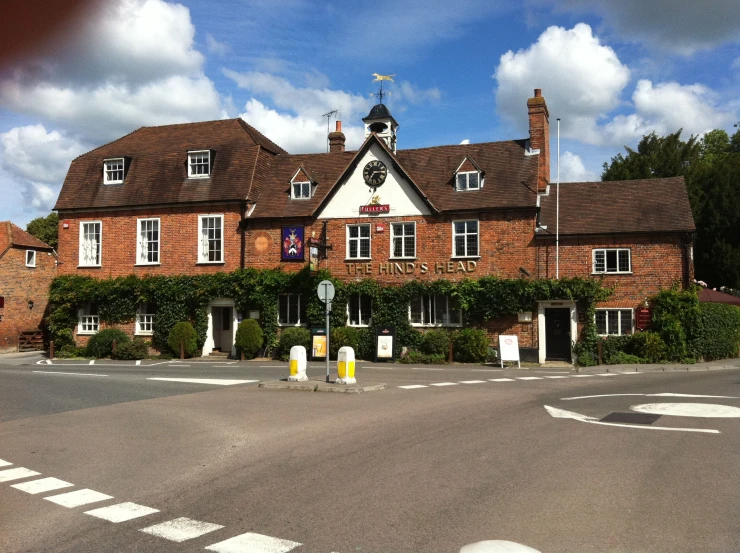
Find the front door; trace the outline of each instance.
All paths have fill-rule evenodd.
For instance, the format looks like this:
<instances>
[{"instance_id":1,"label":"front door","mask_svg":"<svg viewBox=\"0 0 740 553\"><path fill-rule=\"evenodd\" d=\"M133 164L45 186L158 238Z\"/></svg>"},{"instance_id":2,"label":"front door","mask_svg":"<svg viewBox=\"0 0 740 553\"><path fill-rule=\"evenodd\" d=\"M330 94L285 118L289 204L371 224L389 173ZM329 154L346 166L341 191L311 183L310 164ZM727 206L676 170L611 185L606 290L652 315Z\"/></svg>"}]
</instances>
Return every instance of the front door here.
<instances>
[{"instance_id":1,"label":"front door","mask_svg":"<svg viewBox=\"0 0 740 553\"><path fill-rule=\"evenodd\" d=\"M570 316L570 308L545 308L546 360L559 360L570 361L571 355Z\"/></svg>"},{"instance_id":2,"label":"front door","mask_svg":"<svg viewBox=\"0 0 740 553\"><path fill-rule=\"evenodd\" d=\"M212 322L214 349L224 352L230 353L233 345L233 307L214 307L211 308L212 312Z\"/></svg>"}]
</instances>

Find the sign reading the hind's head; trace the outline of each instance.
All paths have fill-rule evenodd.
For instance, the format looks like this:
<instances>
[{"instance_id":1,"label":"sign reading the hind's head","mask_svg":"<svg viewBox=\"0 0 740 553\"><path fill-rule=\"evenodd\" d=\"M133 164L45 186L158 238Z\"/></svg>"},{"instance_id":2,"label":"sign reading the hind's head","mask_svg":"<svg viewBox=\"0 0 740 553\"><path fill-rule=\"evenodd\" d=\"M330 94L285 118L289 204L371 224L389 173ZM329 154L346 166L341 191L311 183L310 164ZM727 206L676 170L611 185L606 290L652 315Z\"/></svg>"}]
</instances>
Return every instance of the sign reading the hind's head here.
<instances>
[{"instance_id":1,"label":"sign reading the hind's head","mask_svg":"<svg viewBox=\"0 0 740 553\"><path fill-rule=\"evenodd\" d=\"M296 226L294 227L282 227L281 244L281 259L284 261L304 261L304 226Z\"/></svg>"}]
</instances>

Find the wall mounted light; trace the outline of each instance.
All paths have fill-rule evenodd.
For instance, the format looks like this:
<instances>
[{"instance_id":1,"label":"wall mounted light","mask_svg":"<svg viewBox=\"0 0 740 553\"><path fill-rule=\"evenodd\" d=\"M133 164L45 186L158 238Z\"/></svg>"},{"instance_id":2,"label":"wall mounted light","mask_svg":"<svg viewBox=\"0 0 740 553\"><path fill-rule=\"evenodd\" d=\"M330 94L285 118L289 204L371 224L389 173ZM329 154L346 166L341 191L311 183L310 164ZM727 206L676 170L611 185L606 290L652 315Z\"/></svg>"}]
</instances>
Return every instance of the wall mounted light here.
<instances>
[{"instance_id":1,"label":"wall mounted light","mask_svg":"<svg viewBox=\"0 0 740 553\"><path fill-rule=\"evenodd\" d=\"M30 310L33 309L34 305L34 301L33 300L29 300L28 303L28 307Z\"/></svg>"}]
</instances>

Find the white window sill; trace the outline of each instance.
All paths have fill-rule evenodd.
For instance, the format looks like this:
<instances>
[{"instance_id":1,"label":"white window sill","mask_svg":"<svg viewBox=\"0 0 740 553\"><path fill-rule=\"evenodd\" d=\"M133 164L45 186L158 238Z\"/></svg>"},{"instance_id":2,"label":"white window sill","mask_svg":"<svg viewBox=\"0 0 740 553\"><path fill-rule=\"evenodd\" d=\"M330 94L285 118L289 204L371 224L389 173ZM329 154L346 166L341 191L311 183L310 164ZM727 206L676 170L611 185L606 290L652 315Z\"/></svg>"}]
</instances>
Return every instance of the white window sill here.
<instances>
[{"instance_id":1,"label":"white window sill","mask_svg":"<svg viewBox=\"0 0 740 553\"><path fill-rule=\"evenodd\" d=\"M100 331L79 331L78 330L77 335L83 335L81 336L89 335L89 336L97 334Z\"/></svg>"},{"instance_id":2,"label":"white window sill","mask_svg":"<svg viewBox=\"0 0 740 553\"><path fill-rule=\"evenodd\" d=\"M203 180L208 179L212 176L208 175L189 175L188 178L188 180Z\"/></svg>"},{"instance_id":3,"label":"white window sill","mask_svg":"<svg viewBox=\"0 0 740 553\"><path fill-rule=\"evenodd\" d=\"M153 332L137 332L133 335L136 336L150 337L153 336Z\"/></svg>"},{"instance_id":4,"label":"white window sill","mask_svg":"<svg viewBox=\"0 0 740 553\"><path fill-rule=\"evenodd\" d=\"M96 265L78 265L77 268L100 268L103 266L100 264Z\"/></svg>"},{"instance_id":5,"label":"white window sill","mask_svg":"<svg viewBox=\"0 0 740 553\"><path fill-rule=\"evenodd\" d=\"M622 271L620 272L593 272L592 271L591 276L599 276L618 275L631 275L634 273L631 271Z\"/></svg>"},{"instance_id":6,"label":"white window sill","mask_svg":"<svg viewBox=\"0 0 740 553\"><path fill-rule=\"evenodd\" d=\"M417 257L389 257L388 260L391 261L414 261L418 259Z\"/></svg>"},{"instance_id":7,"label":"white window sill","mask_svg":"<svg viewBox=\"0 0 740 553\"><path fill-rule=\"evenodd\" d=\"M36 266L34 265L26 265L26 268L34 268L35 270Z\"/></svg>"},{"instance_id":8,"label":"white window sill","mask_svg":"<svg viewBox=\"0 0 740 553\"><path fill-rule=\"evenodd\" d=\"M138 263L133 266L138 267L155 266L159 266L162 264L160 263Z\"/></svg>"},{"instance_id":9,"label":"white window sill","mask_svg":"<svg viewBox=\"0 0 740 553\"><path fill-rule=\"evenodd\" d=\"M306 200L311 199L311 197L291 197L291 200Z\"/></svg>"},{"instance_id":10,"label":"white window sill","mask_svg":"<svg viewBox=\"0 0 740 553\"><path fill-rule=\"evenodd\" d=\"M306 327L309 325L305 324L294 324L282 323L278 323L278 327L285 328L293 328Z\"/></svg>"},{"instance_id":11,"label":"white window sill","mask_svg":"<svg viewBox=\"0 0 740 553\"><path fill-rule=\"evenodd\" d=\"M107 182L103 182L104 187L105 186L114 185L122 185L123 183L123 181L111 181Z\"/></svg>"},{"instance_id":12,"label":"white window sill","mask_svg":"<svg viewBox=\"0 0 740 553\"><path fill-rule=\"evenodd\" d=\"M478 191L481 189L479 188L467 188L463 189L456 189L456 192L463 192L474 191Z\"/></svg>"},{"instance_id":13,"label":"white window sill","mask_svg":"<svg viewBox=\"0 0 740 553\"><path fill-rule=\"evenodd\" d=\"M451 259L455 259L460 260L465 259L474 260L481 259L481 255L469 255L467 256L452 256Z\"/></svg>"},{"instance_id":14,"label":"white window sill","mask_svg":"<svg viewBox=\"0 0 740 553\"><path fill-rule=\"evenodd\" d=\"M345 258L345 262L351 262L358 261L365 262L372 261L372 260L371 256L370 258Z\"/></svg>"},{"instance_id":15,"label":"white window sill","mask_svg":"<svg viewBox=\"0 0 740 553\"><path fill-rule=\"evenodd\" d=\"M458 328L464 325L461 323L449 323L445 324L445 323L440 324L414 323L410 323L412 327L421 328L435 328L448 327L453 328L451 327Z\"/></svg>"},{"instance_id":16,"label":"white window sill","mask_svg":"<svg viewBox=\"0 0 740 553\"><path fill-rule=\"evenodd\" d=\"M197 262L196 265L223 265L226 263L223 261L209 261L207 262L203 261L201 262Z\"/></svg>"},{"instance_id":17,"label":"white window sill","mask_svg":"<svg viewBox=\"0 0 740 553\"><path fill-rule=\"evenodd\" d=\"M367 324L354 324L348 323L347 327L358 328L367 328L371 325Z\"/></svg>"},{"instance_id":18,"label":"white window sill","mask_svg":"<svg viewBox=\"0 0 740 553\"><path fill-rule=\"evenodd\" d=\"M598 334L598 336L602 338L606 338L610 336L630 336L634 334L635 333L629 333L627 334Z\"/></svg>"}]
</instances>

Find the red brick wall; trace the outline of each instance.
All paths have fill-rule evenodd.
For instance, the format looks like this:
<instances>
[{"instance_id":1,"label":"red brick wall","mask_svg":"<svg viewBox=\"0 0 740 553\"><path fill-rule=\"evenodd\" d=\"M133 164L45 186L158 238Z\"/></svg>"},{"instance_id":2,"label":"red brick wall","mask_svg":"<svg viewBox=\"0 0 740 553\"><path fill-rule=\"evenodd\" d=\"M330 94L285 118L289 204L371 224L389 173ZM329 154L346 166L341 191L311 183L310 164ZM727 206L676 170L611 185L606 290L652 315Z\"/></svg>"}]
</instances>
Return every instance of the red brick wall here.
<instances>
[{"instance_id":1,"label":"red brick wall","mask_svg":"<svg viewBox=\"0 0 740 553\"><path fill-rule=\"evenodd\" d=\"M17 347L17 338L21 331L37 329L42 321L48 300L48 288L56 273L55 257L51 252L37 251L35 268L25 267L26 248L12 247L0 259L0 296L4 297L4 308L0 309L1 320L0 325L0 351L14 351ZM32 310L28 308L28 300L35 302Z\"/></svg>"}]
</instances>

